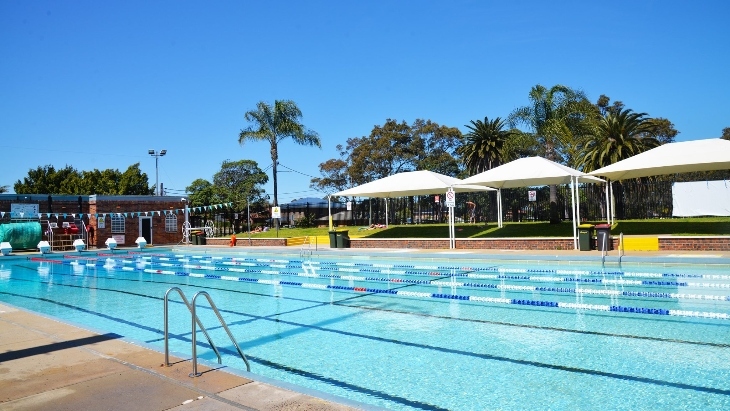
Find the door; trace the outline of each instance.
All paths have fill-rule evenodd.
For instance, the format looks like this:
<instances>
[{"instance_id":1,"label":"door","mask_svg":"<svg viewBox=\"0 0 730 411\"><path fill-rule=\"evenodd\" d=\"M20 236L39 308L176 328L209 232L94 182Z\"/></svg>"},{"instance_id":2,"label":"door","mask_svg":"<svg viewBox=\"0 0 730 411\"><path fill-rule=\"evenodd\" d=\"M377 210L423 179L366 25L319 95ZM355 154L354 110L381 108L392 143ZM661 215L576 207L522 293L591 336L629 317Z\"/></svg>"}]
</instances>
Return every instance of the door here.
<instances>
[{"instance_id":1,"label":"door","mask_svg":"<svg viewBox=\"0 0 730 411\"><path fill-rule=\"evenodd\" d=\"M148 244L153 244L152 239L152 217L140 217L140 236L145 238Z\"/></svg>"}]
</instances>

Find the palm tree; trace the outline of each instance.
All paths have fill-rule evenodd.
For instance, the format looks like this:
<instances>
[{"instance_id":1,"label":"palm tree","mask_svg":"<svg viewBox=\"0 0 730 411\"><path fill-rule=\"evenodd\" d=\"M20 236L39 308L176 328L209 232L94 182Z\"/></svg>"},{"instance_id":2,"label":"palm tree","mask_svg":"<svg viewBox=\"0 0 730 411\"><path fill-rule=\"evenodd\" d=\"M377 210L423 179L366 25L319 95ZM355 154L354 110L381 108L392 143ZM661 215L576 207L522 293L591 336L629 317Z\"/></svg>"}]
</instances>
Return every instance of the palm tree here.
<instances>
[{"instance_id":1,"label":"palm tree","mask_svg":"<svg viewBox=\"0 0 730 411\"><path fill-rule=\"evenodd\" d=\"M655 138L649 137L647 133L651 125L650 118L645 118L646 113L635 113L630 109L622 110L615 112L609 112L599 119L596 134L582 147L579 161L584 172L589 172L609 165L660 145L659 141Z\"/></svg>"},{"instance_id":2,"label":"palm tree","mask_svg":"<svg viewBox=\"0 0 730 411\"><path fill-rule=\"evenodd\" d=\"M298 144L321 147L321 143L317 133L307 129L299 121L302 116L301 110L297 106L295 102L288 100L276 100L272 106L262 101L257 104L256 110L252 110L245 113L245 119L253 124L239 133L239 142L242 146L247 140L256 141L269 141L273 172L274 206L278 206L277 166L278 162L278 143L289 136Z\"/></svg>"},{"instance_id":3,"label":"palm tree","mask_svg":"<svg viewBox=\"0 0 730 411\"><path fill-rule=\"evenodd\" d=\"M503 147L508 137L512 134L512 130L504 130L505 122L499 117L491 121L485 116L483 123L481 120L471 121L471 125L465 125L470 131L465 135L466 141L456 149L456 153L461 156L462 160L470 174L476 174L493 168L500 165L503 161Z\"/></svg>"},{"instance_id":4,"label":"palm tree","mask_svg":"<svg viewBox=\"0 0 730 411\"><path fill-rule=\"evenodd\" d=\"M530 105L515 109L507 119L511 128L519 124L527 125L533 132L545 159L561 163L567 162L571 147L580 128L584 123L585 118L594 113L595 109L582 92L574 90L562 85L556 85L548 89L540 85L536 85L531 90L529 94ZM554 185L550 186L551 224L560 222L557 207L557 189Z\"/></svg>"}]
</instances>

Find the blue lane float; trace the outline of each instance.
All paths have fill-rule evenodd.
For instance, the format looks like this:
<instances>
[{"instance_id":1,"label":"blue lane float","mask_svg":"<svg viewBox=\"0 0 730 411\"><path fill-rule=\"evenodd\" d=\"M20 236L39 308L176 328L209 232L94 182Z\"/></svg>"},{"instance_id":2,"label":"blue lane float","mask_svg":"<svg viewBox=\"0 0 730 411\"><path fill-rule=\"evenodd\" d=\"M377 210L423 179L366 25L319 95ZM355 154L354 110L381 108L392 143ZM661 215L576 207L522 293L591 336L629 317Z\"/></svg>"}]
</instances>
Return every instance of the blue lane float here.
<instances>
[{"instance_id":1,"label":"blue lane float","mask_svg":"<svg viewBox=\"0 0 730 411\"><path fill-rule=\"evenodd\" d=\"M267 285L277 285L321 290L348 291L358 293L383 294L407 297L454 300L485 303L527 306L543 309L568 309L573 310L615 312L625 314L675 316L726 320L730 319L730 314L704 311L676 310L648 307L638 307L615 305L572 303L529 299L499 298L457 294L434 293L361 287L274 280L220 275L203 274L148 268L130 267L111 259L85 260L86 265L103 267L111 270L130 271L141 271L147 273L229 281L234 281ZM61 261L62 264L78 265L78 261ZM58 260L48 262L59 263ZM33 259L39 261L45 259Z\"/></svg>"}]
</instances>

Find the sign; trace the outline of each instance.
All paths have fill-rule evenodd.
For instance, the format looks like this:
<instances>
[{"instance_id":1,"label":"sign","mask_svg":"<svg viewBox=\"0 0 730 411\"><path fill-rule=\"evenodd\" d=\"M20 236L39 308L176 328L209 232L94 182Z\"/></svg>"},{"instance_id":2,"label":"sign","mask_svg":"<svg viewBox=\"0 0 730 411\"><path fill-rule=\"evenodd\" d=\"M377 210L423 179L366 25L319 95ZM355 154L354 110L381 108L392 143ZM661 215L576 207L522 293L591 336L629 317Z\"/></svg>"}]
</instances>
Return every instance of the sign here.
<instances>
[{"instance_id":1,"label":"sign","mask_svg":"<svg viewBox=\"0 0 730 411\"><path fill-rule=\"evenodd\" d=\"M440 196L439 195L435 195L434 201L435 203L439 203L440 199Z\"/></svg>"},{"instance_id":2,"label":"sign","mask_svg":"<svg viewBox=\"0 0 730 411\"><path fill-rule=\"evenodd\" d=\"M347 211L352 211L352 206L351 201L347 201L346 203Z\"/></svg>"},{"instance_id":3,"label":"sign","mask_svg":"<svg viewBox=\"0 0 730 411\"><path fill-rule=\"evenodd\" d=\"M97 219L97 228L100 229L105 229L105 217L103 216L99 216Z\"/></svg>"},{"instance_id":4,"label":"sign","mask_svg":"<svg viewBox=\"0 0 730 411\"><path fill-rule=\"evenodd\" d=\"M528 200L532 202L536 201L536 196L537 192L535 190L532 190L528 191Z\"/></svg>"},{"instance_id":5,"label":"sign","mask_svg":"<svg viewBox=\"0 0 730 411\"><path fill-rule=\"evenodd\" d=\"M125 244L125 235L117 234L113 234L112 237L116 242L117 244L121 245Z\"/></svg>"},{"instance_id":6,"label":"sign","mask_svg":"<svg viewBox=\"0 0 730 411\"><path fill-rule=\"evenodd\" d=\"M446 199L445 203L446 207L455 207L455 192L450 190L446 192Z\"/></svg>"},{"instance_id":7,"label":"sign","mask_svg":"<svg viewBox=\"0 0 730 411\"><path fill-rule=\"evenodd\" d=\"M239 217L238 213L234 213L234 220L238 220L239 218Z\"/></svg>"},{"instance_id":8,"label":"sign","mask_svg":"<svg viewBox=\"0 0 730 411\"><path fill-rule=\"evenodd\" d=\"M280 207L276 206L277 207L272 207L272 218L281 218L281 212Z\"/></svg>"},{"instance_id":9,"label":"sign","mask_svg":"<svg viewBox=\"0 0 730 411\"><path fill-rule=\"evenodd\" d=\"M11 213L11 218L38 218L39 206L38 204L18 203L11 203L10 211Z\"/></svg>"}]
</instances>

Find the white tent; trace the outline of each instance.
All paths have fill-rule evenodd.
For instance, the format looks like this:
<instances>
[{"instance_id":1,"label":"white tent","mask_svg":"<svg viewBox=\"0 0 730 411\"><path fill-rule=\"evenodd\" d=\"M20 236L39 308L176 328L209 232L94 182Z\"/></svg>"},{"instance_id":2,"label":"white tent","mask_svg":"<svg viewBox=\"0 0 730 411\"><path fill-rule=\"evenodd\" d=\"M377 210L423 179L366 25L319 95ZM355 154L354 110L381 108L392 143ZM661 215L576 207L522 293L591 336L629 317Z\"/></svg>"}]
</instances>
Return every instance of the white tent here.
<instances>
[{"instance_id":1,"label":"white tent","mask_svg":"<svg viewBox=\"0 0 730 411\"><path fill-rule=\"evenodd\" d=\"M512 188L560 184L571 184L573 216L574 245L577 249L577 222L579 218L577 214L578 207L575 187L578 181L603 182L601 179L587 175L582 172L540 157L529 157L519 159L462 180L463 184L482 185L498 188L498 223L502 228L501 188Z\"/></svg>"},{"instance_id":2,"label":"white tent","mask_svg":"<svg viewBox=\"0 0 730 411\"><path fill-rule=\"evenodd\" d=\"M445 193L449 190L456 192L474 192L494 190L483 185L464 185L460 179L425 170L420 171L402 172L355 187L332 194L338 196L388 198ZM450 242L453 248L454 241L453 216L450 214L449 221ZM387 209L388 203L386 199L386 226L388 217Z\"/></svg>"},{"instance_id":3,"label":"white tent","mask_svg":"<svg viewBox=\"0 0 730 411\"><path fill-rule=\"evenodd\" d=\"M587 174L595 176L601 176L611 180L618 180L676 173L703 171L722 170L730 169L730 141L715 138L664 144L660 146L594 171Z\"/></svg>"},{"instance_id":4,"label":"white tent","mask_svg":"<svg viewBox=\"0 0 730 411\"><path fill-rule=\"evenodd\" d=\"M730 169L730 141L716 138L664 144L660 146L594 171L587 174L608 178L612 180L618 180L676 173Z\"/></svg>"}]
</instances>

